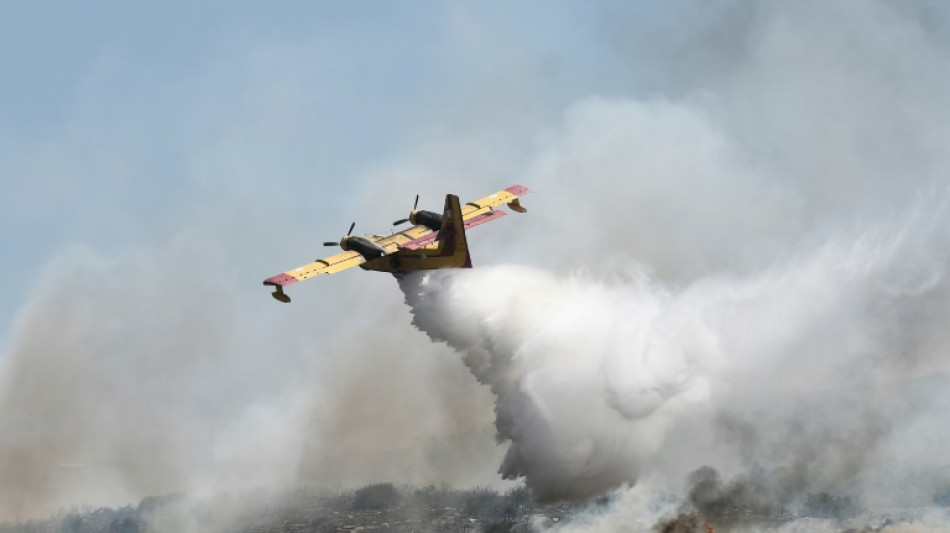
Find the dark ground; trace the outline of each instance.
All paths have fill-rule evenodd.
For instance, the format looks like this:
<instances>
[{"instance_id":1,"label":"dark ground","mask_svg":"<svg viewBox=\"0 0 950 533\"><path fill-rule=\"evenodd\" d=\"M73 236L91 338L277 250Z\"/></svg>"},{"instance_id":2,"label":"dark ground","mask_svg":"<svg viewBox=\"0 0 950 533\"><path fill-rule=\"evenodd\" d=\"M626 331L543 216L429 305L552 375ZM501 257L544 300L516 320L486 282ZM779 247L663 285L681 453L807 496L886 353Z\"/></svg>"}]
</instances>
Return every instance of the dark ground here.
<instances>
[{"instance_id":1,"label":"dark ground","mask_svg":"<svg viewBox=\"0 0 950 533\"><path fill-rule=\"evenodd\" d=\"M279 533L372 531L377 532L463 532L498 533L531 531L533 527L567 523L582 514L586 516L606 508L609 496L582 503L537 505L524 486L503 493L483 488L460 490L446 486L415 488L384 483L366 486L354 491L332 491L303 488L278 494L263 491L221 495L203 501L180 494L146 497L135 507L61 510L44 519L12 524L0 523L0 533ZM807 495L796 513L792 514L781 508L763 508L755 499L727 502L723 495L732 494L732 490L704 491L707 497L684 506L681 513L662 519L650 528L657 533L728 533L734 531L770 531L790 521L805 519L825 521L827 528L845 533L864 533L879 532L896 523L915 523L914 515L898 512L852 520L862 511L849 498L821 493ZM614 526L627 531L642 530L643 526L617 522Z\"/></svg>"},{"instance_id":2,"label":"dark ground","mask_svg":"<svg viewBox=\"0 0 950 533\"><path fill-rule=\"evenodd\" d=\"M573 513L603 504L606 500L582 504L560 504L540 506L532 501L526 488L521 487L504 493L482 488L458 490L447 487L403 488L384 483L364 487L355 491L335 492L301 489L279 495L256 493L222 496L209 501L194 501L182 495L153 496L143 499L137 506L59 511L49 518L16 524L0 524L0 533L142 533L155 531L267 533L365 531L382 532L516 532L529 530L529 523L550 524L568 519Z\"/></svg>"}]
</instances>

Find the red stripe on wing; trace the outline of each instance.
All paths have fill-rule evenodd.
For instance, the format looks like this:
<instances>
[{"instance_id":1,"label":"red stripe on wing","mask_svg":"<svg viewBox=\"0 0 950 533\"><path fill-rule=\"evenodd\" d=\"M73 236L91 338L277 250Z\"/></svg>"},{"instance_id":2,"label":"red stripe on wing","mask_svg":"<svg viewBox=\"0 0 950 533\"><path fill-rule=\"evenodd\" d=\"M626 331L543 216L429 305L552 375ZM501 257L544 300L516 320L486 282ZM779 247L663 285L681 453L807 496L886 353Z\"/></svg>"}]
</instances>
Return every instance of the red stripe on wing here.
<instances>
[{"instance_id":1,"label":"red stripe on wing","mask_svg":"<svg viewBox=\"0 0 950 533\"><path fill-rule=\"evenodd\" d=\"M398 246L398 248L403 249L415 250L421 248L430 244L436 240L440 232L437 231L417 239L410 241Z\"/></svg>"},{"instance_id":2,"label":"red stripe on wing","mask_svg":"<svg viewBox=\"0 0 950 533\"><path fill-rule=\"evenodd\" d=\"M295 283L299 280L285 273L283 273L271 277L264 280L263 285L286 286Z\"/></svg>"},{"instance_id":3,"label":"red stripe on wing","mask_svg":"<svg viewBox=\"0 0 950 533\"><path fill-rule=\"evenodd\" d=\"M464 225L465 229L480 225L507 215L504 211L497 210L493 210L465 221Z\"/></svg>"}]
</instances>

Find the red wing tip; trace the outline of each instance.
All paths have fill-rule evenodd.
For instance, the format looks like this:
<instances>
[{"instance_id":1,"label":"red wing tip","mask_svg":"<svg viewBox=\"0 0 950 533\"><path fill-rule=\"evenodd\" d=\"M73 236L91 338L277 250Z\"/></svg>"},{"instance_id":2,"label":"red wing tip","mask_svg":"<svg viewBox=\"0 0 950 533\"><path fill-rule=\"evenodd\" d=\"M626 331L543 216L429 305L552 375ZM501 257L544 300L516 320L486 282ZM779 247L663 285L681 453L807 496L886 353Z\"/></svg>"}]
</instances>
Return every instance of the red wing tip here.
<instances>
[{"instance_id":1,"label":"red wing tip","mask_svg":"<svg viewBox=\"0 0 950 533\"><path fill-rule=\"evenodd\" d=\"M517 196L522 196L533 191L522 185L513 185L503 190L508 192Z\"/></svg>"},{"instance_id":2,"label":"red wing tip","mask_svg":"<svg viewBox=\"0 0 950 533\"><path fill-rule=\"evenodd\" d=\"M283 274L276 275L266 279L263 283L264 285L279 286L286 286L297 282L298 280L292 276L285 273L281 273Z\"/></svg>"}]
</instances>

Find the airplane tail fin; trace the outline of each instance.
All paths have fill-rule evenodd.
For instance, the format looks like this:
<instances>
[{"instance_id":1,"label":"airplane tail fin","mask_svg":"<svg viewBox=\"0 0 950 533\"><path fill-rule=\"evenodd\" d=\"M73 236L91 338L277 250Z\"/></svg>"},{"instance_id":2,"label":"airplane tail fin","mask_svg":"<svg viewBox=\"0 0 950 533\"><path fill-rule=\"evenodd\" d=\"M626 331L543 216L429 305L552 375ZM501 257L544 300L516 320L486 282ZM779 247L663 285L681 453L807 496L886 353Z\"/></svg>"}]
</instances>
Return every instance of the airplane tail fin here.
<instances>
[{"instance_id":1,"label":"airplane tail fin","mask_svg":"<svg viewBox=\"0 0 950 533\"><path fill-rule=\"evenodd\" d=\"M451 266L459 268L471 268L472 264L468 246L459 198L451 193L446 195L442 224L437 241L441 242L438 247L442 250L442 255L451 257Z\"/></svg>"}]
</instances>

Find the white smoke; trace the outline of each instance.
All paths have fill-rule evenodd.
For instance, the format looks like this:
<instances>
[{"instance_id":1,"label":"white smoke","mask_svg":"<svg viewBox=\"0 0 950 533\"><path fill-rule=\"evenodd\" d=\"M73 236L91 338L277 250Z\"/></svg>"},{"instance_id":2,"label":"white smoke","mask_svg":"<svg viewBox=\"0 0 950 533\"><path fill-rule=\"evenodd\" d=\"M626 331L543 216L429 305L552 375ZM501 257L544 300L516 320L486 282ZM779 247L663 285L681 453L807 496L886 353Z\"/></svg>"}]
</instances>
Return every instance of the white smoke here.
<instances>
[{"instance_id":1,"label":"white smoke","mask_svg":"<svg viewBox=\"0 0 950 533\"><path fill-rule=\"evenodd\" d=\"M845 494L869 509L929 504L946 489L947 393L947 181L950 104L946 6L922 2L687 2L668 8L595 7L560 16L597 37L596 62L517 51L528 31L503 32L492 16L460 9L445 23L452 42L434 68L441 87L422 93L399 132L400 150L365 174L319 163L334 153L336 128L314 103L337 103L330 93L310 96L336 62L313 61L322 44L292 42L239 57L213 57L194 70L219 74L187 81L180 104L162 109L167 92L148 93L114 113L141 125L143 154L182 162L185 185L152 210L165 213L157 225L192 244L181 248L143 230L140 198L166 189L167 176L140 190L129 183L123 142L140 130L114 125L105 137L93 126L106 120L98 107L80 108L69 136L39 148L5 150L17 163L8 174L54 195L56 201L29 202L14 194L4 197L4 218L23 212L57 227L92 224L94 258L66 253L37 279L5 341L0 406L0 514L34 516L69 503L117 504L164 491L195 491L214 477L223 488L318 482L341 485L379 481L487 483L499 458L485 435L495 394L497 436L508 445L502 475L525 478L540 499L578 498L636 483L621 499L653 519L689 500L691 475L709 465L719 474L702 501L715 506L749 486L768 496L765 505L793 505L810 492ZM475 271L408 277L401 282L418 326L461 351L481 390L449 354L412 332L389 279L352 272L299 288L291 308L279 308L260 292L259 279L310 255L343 213L359 213L367 229L401 216L393 198L454 192L471 199L517 180L535 189L526 214L471 232ZM156 103L162 128L138 115L142 100ZM168 125L198 121L208 141ZM76 202L75 189L93 190L100 203ZM342 175L352 179L339 195L325 192ZM148 152L154 137L180 140ZM110 101L101 79L89 90ZM85 233L66 233L60 239L83 241ZM540 268L497 266L501 260ZM86 205L82 217L64 207Z\"/></svg>"},{"instance_id":2,"label":"white smoke","mask_svg":"<svg viewBox=\"0 0 950 533\"><path fill-rule=\"evenodd\" d=\"M676 404L689 404L706 396L705 380L697 374L693 358L703 341L701 330L683 340L667 336L684 331L663 323L682 321L683 328L703 328L688 317L670 318L670 296L645 284L617 290L579 280L565 281L539 270L516 267L491 267L469 271L410 274L400 281L415 315L414 322L436 340L443 340L464 353L466 363L478 379L489 386L497 396L496 421L499 439L512 441L500 471L505 478L525 477L536 498L543 501L594 496L625 482L635 482L641 459L655 451L666 423L664 413Z\"/></svg>"},{"instance_id":3,"label":"white smoke","mask_svg":"<svg viewBox=\"0 0 950 533\"><path fill-rule=\"evenodd\" d=\"M808 492L847 492L873 498L880 491L861 482L875 469L873 460L905 421L894 417L893 405L920 377L947 370L946 349L938 323L950 316L946 278L946 207L930 203L888 228L832 242L754 275L704 278L677 288L665 287L634 266L627 282L598 280L589 276L557 276L539 269L504 266L406 275L400 282L419 329L460 351L473 374L496 394L496 426L499 440L510 444L500 471L505 478L523 477L537 500L585 499L637 481L644 468L675 477L731 454L720 466L736 472L767 470L768 482L760 486L761 511L780 510L799 502ZM668 450L674 450L677 469L655 471ZM934 493L908 504L928 504Z\"/></svg>"}]
</instances>

